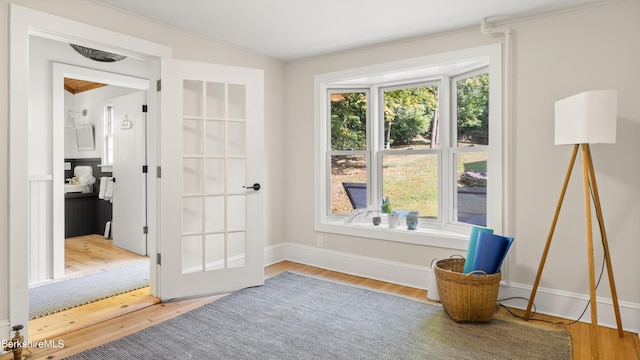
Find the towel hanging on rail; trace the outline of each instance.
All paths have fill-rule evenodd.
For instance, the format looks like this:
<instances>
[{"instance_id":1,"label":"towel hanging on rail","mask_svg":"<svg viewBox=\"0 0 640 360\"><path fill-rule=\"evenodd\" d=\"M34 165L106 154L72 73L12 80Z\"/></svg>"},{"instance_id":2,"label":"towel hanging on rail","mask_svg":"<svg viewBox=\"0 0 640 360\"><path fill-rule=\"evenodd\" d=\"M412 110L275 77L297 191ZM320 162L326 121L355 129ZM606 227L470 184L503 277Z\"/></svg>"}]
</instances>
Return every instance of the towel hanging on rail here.
<instances>
[{"instance_id":1,"label":"towel hanging on rail","mask_svg":"<svg viewBox=\"0 0 640 360\"><path fill-rule=\"evenodd\" d=\"M111 177L102 177L100 180L100 185L99 198L104 200L107 201L113 202L113 183L115 179Z\"/></svg>"}]
</instances>

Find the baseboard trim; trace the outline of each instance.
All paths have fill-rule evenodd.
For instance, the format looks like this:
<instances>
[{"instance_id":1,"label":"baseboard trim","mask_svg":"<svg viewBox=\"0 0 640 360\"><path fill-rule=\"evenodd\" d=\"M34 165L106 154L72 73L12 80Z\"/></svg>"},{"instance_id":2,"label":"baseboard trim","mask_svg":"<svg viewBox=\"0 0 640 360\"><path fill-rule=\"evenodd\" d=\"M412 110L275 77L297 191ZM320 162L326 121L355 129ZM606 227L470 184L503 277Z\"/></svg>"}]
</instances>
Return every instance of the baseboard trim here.
<instances>
[{"instance_id":1,"label":"baseboard trim","mask_svg":"<svg viewBox=\"0 0 640 360\"><path fill-rule=\"evenodd\" d=\"M285 255L285 249L288 245L285 243L278 243L280 244L270 245L265 247L264 257L264 261L265 267L282 261L286 260Z\"/></svg>"},{"instance_id":2,"label":"baseboard trim","mask_svg":"<svg viewBox=\"0 0 640 360\"><path fill-rule=\"evenodd\" d=\"M426 266L419 266L358 255L323 248L291 243L280 243L265 248L265 264L272 264L285 260L296 262L325 269L426 290L429 285L430 268ZM535 305L538 313L555 316L567 319L577 319L585 308L589 299L587 295L539 287L536 294ZM503 280L500 290L499 299L518 297L525 299L501 301L504 305L520 309L526 309L532 286ZM640 304L621 301L619 305L624 330L635 333L640 333ZM616 328L616 322L611 299L597 297L598 323L603 326ZM588 309L580 321L590 323L592 319Z\"/></svg>"},{"instance_id":3,"label":"baseboard trim","mask_svg":"<svg viewBox=\"0 0 640 360\"><path fill-rule=\"evenodd\" d=\"M270 259L264 263L269 264L284 260L288 260L325 269L397 284L427 290L430 268L358 255L322 248L290 243L284 243L265 249L265 260Z\"/></svg>"}]
</instances>

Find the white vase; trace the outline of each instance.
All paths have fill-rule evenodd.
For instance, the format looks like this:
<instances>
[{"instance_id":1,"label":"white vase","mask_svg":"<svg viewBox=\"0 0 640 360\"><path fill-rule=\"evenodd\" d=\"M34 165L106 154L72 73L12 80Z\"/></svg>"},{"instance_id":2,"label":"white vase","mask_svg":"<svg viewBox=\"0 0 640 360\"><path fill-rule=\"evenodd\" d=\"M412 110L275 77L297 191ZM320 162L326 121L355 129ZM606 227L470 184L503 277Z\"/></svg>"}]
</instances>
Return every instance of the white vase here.
<instances>
[{"instance_id":1,"label":"white vase","mask_svg":"<svg viewBox=\"0 0 640 360\"><path fill-rule=\"evenodd\" d=\"M436 302L440 302L439 293L438 293L436 276L435 273L435 267L434 262L435 264L436 259L434 259L431 265L429 279L428 284L427 299Z\"/></svg>"},{"instance_id":2,"label":"white vase","mask_svg":"<svg viewBox=\"0 0 640 360\"><path fill-rule=\"evenodd\" d=\"M399 214L395 213L390 213L392 214L388 214L388 224L389 228L397 228L398 226L399 218Z\"/></svg>"}]
</instances>

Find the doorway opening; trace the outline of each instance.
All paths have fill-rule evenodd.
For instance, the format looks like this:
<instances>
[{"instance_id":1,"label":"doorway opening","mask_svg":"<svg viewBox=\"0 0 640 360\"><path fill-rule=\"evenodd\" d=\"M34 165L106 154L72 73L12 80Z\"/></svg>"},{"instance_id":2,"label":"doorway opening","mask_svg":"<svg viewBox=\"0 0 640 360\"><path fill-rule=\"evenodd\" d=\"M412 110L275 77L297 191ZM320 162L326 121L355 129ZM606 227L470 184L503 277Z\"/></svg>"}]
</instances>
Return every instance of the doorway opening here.
<instances>
[{"instance_id":1,"label":"doorway opening","mask_svg":"<svg viewBox=\"0 0 640 360\"><path fill-rule=\"evenodd\" d=\"M30 67L34 68L43 62L52 64L50 73L44 72L40 81L53 81L49 97L45 92L32 97L35 107L51 109L51 123L46 132L51 136L51 178L45 179L44 192L38 197L49 197L53 211L50 220L45 217L35 219L44 222L51 221L51 235L30 238L31 254L42 254L43 262L31 255L29 259L29 284L32 300L34 289L55 289L76 279L102 273L108 274L120 268L143 262L146 268L136 272L135 277L142 277L148 286L151 277L147 246L147 177L141 170L147 163L147 126L146 109L149 80L144 78L150 66L146 61L135 60L131 66L110 69L80 57L67 43L30 36ZM76 306L77 302L91 302L110 295L104 292L105 287L98 283L97 292L82 299L70 299L60 296L60 303L54 309ZM128 287L140 288L138 279L131 285L125 280L123 287L110 288L114 296ZM30 304L30 319L45 314L34 310ZM33 157L28 161L47 163L47 159ZM143 297L150 295L148 287L136 296ZM38 143L36 139L29 133L29 143ZM119 218L122 226L115 226L114 217ZM106 133L108 126L106 120L111 121L111 133ZM37 329L37 325L30 334L38 338ZM113 273L124 279L132 276ZM127 71L137 76L121 75ZM115 186L116 174L121 181ZM90 90L79 91L79 86ZM114 304L106 306L122 307Z\"/></svg>"},{"instance_id":2,"label":"doorway opening","mask_svg":"<svg viewBox=\"0 0 640 360\"><path fill-rule=\"evenodd\" d=\"M54 77L64 76L64 227L64 278L112 269L128 264L137 259L148 259L145 229L147 225L146 188L146 175L140 171L146 160L146 116L142 110L146 102L146 91L136 87L109 85L111 74L104 73L100 82L72 78L65 75L75 70L67 68L65 72L58 66L54 66ZM78 129L91 128L91 138L83 141L93 146L83 146ZM76 254L80 247L90 255L84 256ZM54 102L62 101L57 90L54 94ZM139 79L131 79L132 83L137 84Z\"/></svg>"},{"instance_id":3,"label":"doorway opening","mask_svg":"<svg viewBox=\"0 0 640 360\"><path fill-rule=\"evenodd\" d=\"M51 144L54 139L62 139L64 135L63 126L53 127L53 115L62 117L55 121L63 121L64 109L55 109L49 92L59 87L51 85L51 65L54 61L81 66L91 64L94 69L109 69L114 73L149 79L150 83L155 84L159 77L160 59L171 57L171 48L160 44L27 8L14 4L9 4L10 16L9 88L11 94L9 110L9 186L12 190L8 195L10 208L8 236L9 282L12 290L7 294L10 324L25 326L24 332L29 334L29 266L36 261L48 262L46 250L36 255L30 243L32 239L41 239L48 246L52 247L53 235L64 238L64 225L57 219L63 208L53 208L53 202L63 204L64 167L53 168L53 159L60 159L59 163L63 164L63 149L55 149ZM38 40L54 40L67 44L71 42L84 46L103 49L128 56L127 60L111 63L99 64L86 58L73 63L58 57L57 52L50 52L51 57L36 64L30 59ZM158 129L155 121L150 121L147 145L150 150L148 166L154 170L157 166ZM148 253L157 254L157 213L150 212L148 218ZM157 210L158 181L148 181L148 208ZM159 102L157 96L149 96L149 118L157 121ZM150 265L150 294L157 294L158 267ZM41 197L32 197L30 193L35 186L49 192ZM63 256L58 249L52 248L53 256ZM138 66L133 68L124 68L123 64L131 66L136 59ZM10 330L7 325L0 328L7 336ZM59 192L52 192L54 186L58 186ZM49 269L53 274L55 269Z\"/></svg>"}]
</instances>

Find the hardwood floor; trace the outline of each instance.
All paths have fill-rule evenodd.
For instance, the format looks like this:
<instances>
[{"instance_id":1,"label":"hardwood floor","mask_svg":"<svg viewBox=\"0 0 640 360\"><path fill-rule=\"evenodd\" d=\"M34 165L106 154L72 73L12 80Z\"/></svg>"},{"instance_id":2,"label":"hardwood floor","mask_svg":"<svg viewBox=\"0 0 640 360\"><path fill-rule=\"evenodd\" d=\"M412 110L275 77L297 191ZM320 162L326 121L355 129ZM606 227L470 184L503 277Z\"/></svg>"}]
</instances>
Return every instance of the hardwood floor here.
<instances>
[{"instance_id":1,"label":"hardwood floor","mask_svg":"<svg viewBox=\"0 0 640 360\"><path fill-rule=\"evenodd\" d=\"M107 239L100 235L89 235L65 239L65 278L71 278L108 270L133 264L147 258L147 257L128 251L113 245L112 240Z\"/></svg>"},{"instance_id":2,"label":"hardwood floor","mask_svg":"<svg viewBox=\"0 0 640 360\"><path fill-rule=\"evenodd\" d=\"M108 342L171 318L215 300L225 295L207 297L155 304L119 316L111 315L102 322L91 324L80 329L71 330L62 324L56 330L57 334L48 335L48 340L64 340L64 348L31 349L31 353L25 352L27 359L59 359ZM283 261L265 268L265 277L271 277L283 272L290 270L356 285L411 297L427 302L426 291L408 287L331 271L287 261ZM618 337L616 330L600 327L604 348L604 359L640 360L640 340L637 334L626 332L622 338ZM590 344L589 325L581 323L566 326L570 334L574 360L590 359ZM541 315L534 316L537 321L526 322L511 315L503 309L499 309L494 318L523 323L526 326L558 326L548 324L560 322L568 323L568 320ZM97 311L78 308L77 312ZM0 357L2 360L11 358L8 354Z\"/></svg>"},{"instance_id":3,"label":"hardwood floor","mask_svg":"<svg viewBox=\"0 0 640 360\"><path fill-rule=\"evenodd\" d=\"M77 330L103 321L110 318L120 316L160 302L160 300L150 295L147 287L113 297L88 304L78 308L70 309L29 321L29 339L33 341L39 341L53 338L59 334ZM65 239L65 279L73 278L130 265L148 258L123 249L113 245L112 241L99 235L89 235Z\"/></svg>"}]
</instances>

